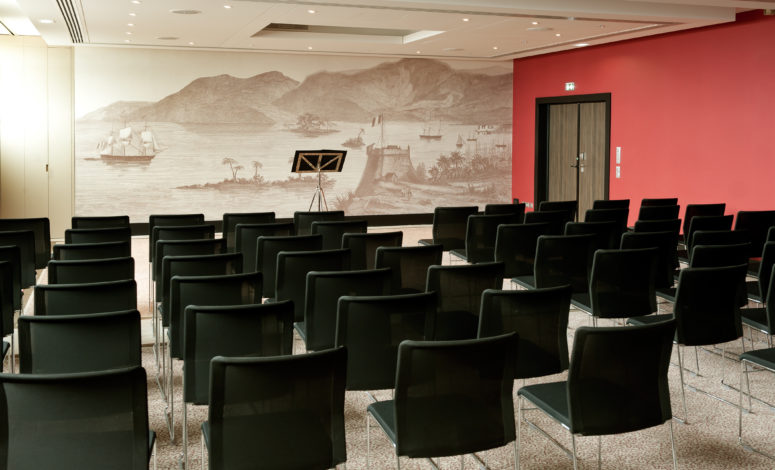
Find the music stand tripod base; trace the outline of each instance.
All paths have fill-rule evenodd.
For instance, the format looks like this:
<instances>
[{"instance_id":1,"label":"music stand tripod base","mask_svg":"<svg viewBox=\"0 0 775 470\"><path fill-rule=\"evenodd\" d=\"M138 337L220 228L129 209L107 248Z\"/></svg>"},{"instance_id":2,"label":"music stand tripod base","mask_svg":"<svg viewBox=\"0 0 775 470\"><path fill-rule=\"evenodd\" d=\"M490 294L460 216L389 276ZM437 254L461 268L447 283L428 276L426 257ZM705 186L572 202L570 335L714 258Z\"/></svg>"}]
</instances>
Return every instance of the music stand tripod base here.
<instances>
[{"instance_id":1,"label":"music stand tripod base","mask_svg":"<svg viewBox=\"0 0 775 470\"><path fill-rule=\"evenodd\" d=\"M292 165L292 172L297 173L317 173L318 179L316 188L310 203L308 211L312 209L316 198L318 201L318 211L322 211L324 206L327 212L328 208L321 182L321 172L341 172L347 152L346 150L296 150Z\"/></svg>"}]
</instances>

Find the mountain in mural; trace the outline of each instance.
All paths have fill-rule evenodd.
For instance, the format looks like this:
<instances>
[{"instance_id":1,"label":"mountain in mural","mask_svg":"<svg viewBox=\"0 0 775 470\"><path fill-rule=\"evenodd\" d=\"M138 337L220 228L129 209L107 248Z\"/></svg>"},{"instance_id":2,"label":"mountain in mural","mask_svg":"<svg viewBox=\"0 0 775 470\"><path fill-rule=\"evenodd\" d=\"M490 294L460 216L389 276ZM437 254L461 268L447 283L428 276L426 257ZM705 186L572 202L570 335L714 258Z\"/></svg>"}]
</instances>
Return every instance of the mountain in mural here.
<instances>
[{"instance_id":1,"label":"mountain in mural","mask_svg":"<svg viewBox=\"0 0 775 470\"><path fill-rule=\"evenodd\" d=\"M273 102L276 106L299 113L308 112L330 120L367 121L378 112L389 112L393 120L424 120L428 109L434 109L436 118L441 120L472 124L484 122L511 122L512 74L507 72L497 75L459 71L442 62L428 59L403 59L396 62L387 62L366 70L345 73L321 72L308 76L300 86Z\"/></svg>"},{"instance_id":2,"label":"mountain in mural","mask_svg":"<svg viewBox=\"0 0 775 470\"><path fill-rule=\"evenodd\" d=\"M100 108L85 115L78 119L88 121L112 121L120 123L128 121L130 117L138 110L153 104L152 102L134 101L117 101L107 106Z\"/></svg>"}]
</instances>

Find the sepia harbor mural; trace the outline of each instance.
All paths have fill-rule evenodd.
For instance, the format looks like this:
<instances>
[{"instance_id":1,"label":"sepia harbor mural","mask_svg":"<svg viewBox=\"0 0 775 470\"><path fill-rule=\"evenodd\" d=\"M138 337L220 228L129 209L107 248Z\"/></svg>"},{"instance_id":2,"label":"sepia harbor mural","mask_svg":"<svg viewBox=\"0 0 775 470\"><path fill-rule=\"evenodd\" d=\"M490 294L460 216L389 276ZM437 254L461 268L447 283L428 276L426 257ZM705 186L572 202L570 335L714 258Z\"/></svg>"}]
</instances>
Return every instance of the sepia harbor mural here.
<instances>
[{"instance_id":1,"label":"sepia harbor mural","mask_svg":"<svg viewBox=\"0 0 775 470\"><path fill-rule=\"evenodd\" d=\"M512 72L508 63L442 61L422 58L389 60L368 58L227 54L212 62L213 53L191 53L173 56L174 51L145 51L81 49L76 52L76 214L81 215L129 214L133 222L142 222L152 213L203 212L207 219L219 219L224 212L275 211L278 217L290 217L294 211L308 209L318 181L316 174L290 172L295 150L335 149L348 151L342 172L320 175L329 209L343 209L348 215L432 212L434 206L508 202L510 198L511 162Z\"/></svg>"}]
</instances>

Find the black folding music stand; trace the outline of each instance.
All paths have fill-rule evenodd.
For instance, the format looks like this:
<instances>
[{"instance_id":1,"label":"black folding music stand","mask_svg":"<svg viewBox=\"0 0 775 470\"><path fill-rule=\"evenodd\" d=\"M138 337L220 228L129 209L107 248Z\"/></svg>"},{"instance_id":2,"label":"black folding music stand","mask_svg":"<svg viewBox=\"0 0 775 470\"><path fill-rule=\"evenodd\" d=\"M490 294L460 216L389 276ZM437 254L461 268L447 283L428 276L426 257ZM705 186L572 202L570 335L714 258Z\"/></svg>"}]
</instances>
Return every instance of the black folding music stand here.
<instances>
[{"instance_id":1,"label":"black folding music stand","mask_svg":"<svg viewBox=\"0 0 775 470\"><path fill-rule=\"evenodd\" d=\"M296 150L292 165L292 172L297 173L312 173L316 172L318 176L317 186L313 195L308 211L312 209L316 197L318 201L318 211L322 211L323 205L328 212L327 203L325 199L325 195L321 183L321 172L341 172L347 152L346 150Z\"/></svg>"}]
</instances>

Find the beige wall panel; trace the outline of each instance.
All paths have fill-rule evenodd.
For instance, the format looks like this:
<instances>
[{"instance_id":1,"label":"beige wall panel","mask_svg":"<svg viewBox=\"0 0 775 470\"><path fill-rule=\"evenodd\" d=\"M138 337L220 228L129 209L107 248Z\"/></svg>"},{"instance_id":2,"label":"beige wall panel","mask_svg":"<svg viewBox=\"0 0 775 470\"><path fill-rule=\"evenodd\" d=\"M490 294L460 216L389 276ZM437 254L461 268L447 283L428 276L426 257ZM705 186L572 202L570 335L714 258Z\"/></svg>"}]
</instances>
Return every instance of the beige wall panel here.
<instances>
[{"instance_id":1,"label":"beige wall panel","mask_svg":"<svg viewBox=\"0 0 775 470\"><path fill-rule=\"evenodd\" d=\"M48 52L48 129L49 171L48 175L49 189L49 214L52 238L60 238L64 236L64 230L70 227L73 210L73 114L73 52L71 48L50 48Z\"/></svg>"},{"instance_id":2,"label":"beige wall panel","mask_svg":"<svg viewBox=\"0 0 775 470\"><path fill-rule=\"evenodd\" d=\"M24 129L25 188L24 201L24 217L44 217L48 215L48 174L46 170L48 159L48 48L35 38L25 37L23 47L23 76L21 92L24 97L22 113Z\"/></svg>"},{"instance_id":3,"label":"beige wall panel","mask_svg":"<svg viewBox=\"0 0 775 470\"><path fill-rule=\"evenodd\" d=\"M24 185L25 163L24 155L25 147L25 125L22 113L24 98L21 93L24 79L23 69L24 59L24 50L18 38L0 36L0 58L2 62L0 69L0 217L23 217L25 201Z\"/></svg>"}]
</instances>

